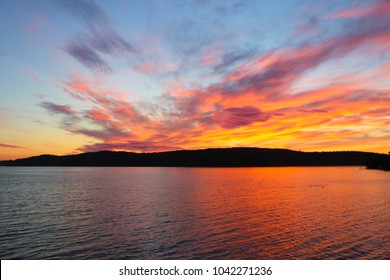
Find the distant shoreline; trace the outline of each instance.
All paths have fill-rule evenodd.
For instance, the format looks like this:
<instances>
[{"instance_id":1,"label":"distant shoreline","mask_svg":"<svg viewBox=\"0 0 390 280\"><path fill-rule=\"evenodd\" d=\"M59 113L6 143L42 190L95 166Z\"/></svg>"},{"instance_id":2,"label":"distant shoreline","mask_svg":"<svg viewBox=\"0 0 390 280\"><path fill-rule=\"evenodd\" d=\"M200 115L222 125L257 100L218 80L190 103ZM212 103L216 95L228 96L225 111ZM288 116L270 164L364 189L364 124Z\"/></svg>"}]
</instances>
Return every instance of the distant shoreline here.
<instances>
[{"instance_id":1,"label":"distant shoreline","mask_svg":"<svg viewBox=\"0 0 390 280\"><path fill-rule=\"evenodd\" d=\"M45 155L13 160L0 161L0 166L104 166L108 167L112 166L169 167L277 167L300 166L365 166L369 169L379 169L388 171L390 159L390 155L374 153L350 151L332 152L303 152L284 149L252 148L220 148L216 149L188 150L151 153L141 153L108 151L104 151L61 156L49 155Z\"/></svg>"},{"instance_id":2,"label":"distant shoreline","mask_svg":"<svg viewBox=\"0 0 390 280\"><path fill-rule=\"evenodd\" d=\"M390 155L386 155L382 157L372 158L371 159L367 161L366 166L367 169L373 169L377 170L390 171Z\"/></svg>"}]
</instances>

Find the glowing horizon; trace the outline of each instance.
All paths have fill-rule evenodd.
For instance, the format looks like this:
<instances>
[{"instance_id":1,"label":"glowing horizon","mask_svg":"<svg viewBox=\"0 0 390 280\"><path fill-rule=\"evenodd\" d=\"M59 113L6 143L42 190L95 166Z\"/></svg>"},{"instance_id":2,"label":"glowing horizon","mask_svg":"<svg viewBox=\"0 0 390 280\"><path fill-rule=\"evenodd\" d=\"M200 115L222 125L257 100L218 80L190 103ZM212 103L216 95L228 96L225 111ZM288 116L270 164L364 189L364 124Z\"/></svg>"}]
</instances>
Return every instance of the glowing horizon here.
<instances>
[{"instance_id":1,"label":"glowing horizon","mask_svg":"<svg viewBox=\"0 0 390 280\"><path fill-rule=\"evenodd\" d=\"M0 160L19 158L43 154L59 155L104 150L143 152L230 147L282 148L305 151L359 151L387 153L390 149L390 2L386 0L313 2L304 0L280 4L270 1L227 1L222 4L212 1L125 1L112 3L89 0L43 0L36 3L8 1L2 3L0 27L2 42L0 46L1 95L0 114Z\"/></svg>"}]
</instances>

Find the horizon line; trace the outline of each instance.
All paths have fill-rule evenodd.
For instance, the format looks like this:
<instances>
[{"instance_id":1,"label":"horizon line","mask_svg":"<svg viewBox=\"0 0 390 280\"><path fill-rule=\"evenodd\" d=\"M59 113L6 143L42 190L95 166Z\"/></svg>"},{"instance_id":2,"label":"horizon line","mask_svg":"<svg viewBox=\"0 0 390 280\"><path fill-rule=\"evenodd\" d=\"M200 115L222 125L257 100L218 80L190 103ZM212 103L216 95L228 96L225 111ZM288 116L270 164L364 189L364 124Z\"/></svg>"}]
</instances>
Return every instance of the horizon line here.
<instances>
[{"instance_id":1,"label":"horizon line","mask_svg":"<svg viewBox=\"0 0 390 280\"><path fill-rule=\"evenodd\" d=\"M215 147L192 149L165 150L163 151L149 151L151 152L145 151L141 152L137 151L115 150L103 150L91 151L76 153L64 154L60 155L56 154L42 154L25 157L21 158L11 159L1 159L0 162L9 161L13 161L26 159L43 156L53 156L58 157L75 156L84 154L99 153L103 152L122 153L145 154L154 154L175 152L196 151L212 150L245 149L251 149L274 150L283 150L304 153L341 153L345 152L346 153L350 152L363 153L382 155L390 155L390 152L388 153L371 152L367 151L347 150L320 151L319 150L309 151L297 150L286 148L269 148L245 146L240 147Z\"/></svg>"}]
</instances>

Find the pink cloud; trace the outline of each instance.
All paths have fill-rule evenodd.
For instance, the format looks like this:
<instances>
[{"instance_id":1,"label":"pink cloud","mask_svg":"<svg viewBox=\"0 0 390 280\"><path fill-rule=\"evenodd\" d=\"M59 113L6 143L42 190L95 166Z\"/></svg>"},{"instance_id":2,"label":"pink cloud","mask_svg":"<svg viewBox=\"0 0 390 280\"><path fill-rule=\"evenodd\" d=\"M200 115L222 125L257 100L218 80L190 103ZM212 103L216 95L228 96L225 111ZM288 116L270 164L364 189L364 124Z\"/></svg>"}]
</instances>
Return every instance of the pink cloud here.
<instances>
[{"instance_id":1,"label":"pink cloud","mask_svg":"<svg viewBox=\"0 0 390 280\"><path fill-rule=\"evenodd\" d=\"M376 134L382 137L381 127L386 120L387 108L390 101L389 93L369 88L369 83L359 81L367 78L368 73L351 74L320 88L304 92L291 92L292 86L309 71L313 70L325 62L334 61L352 53L359 54L368 47L376 51L385 49L389 46L390 36L386 28L388 22L382 18L374 21L369 25L363 24L358 20L350 25L350 30L335 37L314 43L282 48L260 55L253 52L232 52L214 60L219 54L211 54L209 58L199 62L219 70L223 78L207 87L185 85L178 77L167 83L168 87L163 95L150 102L138 103L130 101L113 90L106 90L101 83L79 76L74 76L62 86L73 97L82 100L87 109L77 112L73 109L64 105L47 104L43 106L50 111L67 116L84 116L83 121L62 123L63 129L93 138L97 142L80 148L81 151L92 151L106 149L140 151L154 151L196 147L208 145L215 146L228 143L237 136L243 143L252 143L253 135L261 135L270 145L280 141L286 146L290 140L285 139L301 140L318 135L334 135L326 137L333 143L335 135L341 135L350 141L362 132L357 129L348 131L348 126L358 126L367 123L374 126ZM138 72L153 73L161 71L159 64L154 62L139 64ZM387 75L388 67L378 68L378 75Z\"/></svg>"},{"instance_id":2,"label":"pink cloud","mask_svg":"<svg viewBox=\"0 0 390 280\"><path fill-rule=\"evenodd\" d=\"M158 67L155 62L149 61L144 63L136 65L134 68L135 71L142 73L149 74L157 72Z\"/></svg>"},{"instance_id":3,"label":"pink cloud","mask_svg":"<svg viewBox=\"0 0 390 280\"><path fill-rule=\"evenodd\" d=\"M5 148L19 149L23 149L24 147L16 145L7 144L3 143L0 143L0 147Z\"/></svg>"},{"instance_id":4,"label":"pink cloud","mask_svg":"<svg viewBox=\"0 0 390 280\"><path fill-rule=\"evenodd\" d=\"M390 15L390 2L386 0L382 0L384 1L380 1L376 4L370 7L362 8L352 8L343 10L326 16L325 18L347 18L366 17L385 16Z\"/></svg>"},{"instance_id":5,"label":"pink cloud","mask_svg":"<svg viewBox=\"0 0 390 280\"><path fill-rule=\"evenodd\" d=\"M201 51L200 56L200 60L199 62L201 66L212 67L217 66L220 62L220 60L223 54L224 53L222 48L221 47L213 46L209 46L211 47L206 47Z\"/></svg>"},{"instance_id":6,"label":"pink cloud","mask_svg":"<svg viewBox=\"0 0 390 280\"><path fill-rule=\"evenodd\" d=\"M93 108L87 112L87 117L90 119L97 121L109 121L112 119L110 115L106 113L102 110L98 108L94 107L96 108Z\"/></svg>"},{"instance_id":7,"label":"pink cloud","mask_svg":"<svg viewBox=\"0 0 390 280\"><path fill-rule=\"evenodd\" d=\"M143 35L140 40L140 44L143 46L142 53L151 53L149 52L156 53L161 53L162 51L161 43L159 38L155 36L149 35Z\"/></svg>"},{"instance_id":8,"label":"pink cloud","mask_svg":"<svg viewBox=\"0 0 390 280\"><path fill-rule=\"evenodd\" d=\"M155 59L149 59L149 60L134 66L134 70L141 73L146 74L159 74L168 73L174 71L179 68L179 63L177 62L167 62L161 63L159 62Z\"/></svg>"},{"instance_id":9,"label":"pink cloud","mask_svg":"<svg viewBox=\"0 0 390 280\"><path fill-rule=\"evenodd\" d=\"M310 21L304 22L305 23L299 25L295 28L294 33L298 35L306 35L315 36L319 34L320 34L321 30L318 25L318 19L314 17L309 20Z\"/></svg>"},{"instance_id":10,"label":"pink cloud","mask_svg":"<svg viewBox=\"0 0 390 280\"><path fill-rule=\"evenodd\" d=\"M37 33L41 30L45 23L43 18L42 16L37 14L33 14L33 20L26 28L27 32L33 34Z\"/></svg>"},{"instance_id":11,"label":"pink cloud","mask_svg":"<svg viewBox=\"0 0 390 280\"><path fill-rule=\"evenodd\" d=\"M226 108L216 113L214 117L217 122L224 128L231 129L249 125L255 122L264 122L268 120L271 116L270 114L266 114L261 112L258 108L250 106L246 106L239 108Z\"/></svg>"}]
</instances>

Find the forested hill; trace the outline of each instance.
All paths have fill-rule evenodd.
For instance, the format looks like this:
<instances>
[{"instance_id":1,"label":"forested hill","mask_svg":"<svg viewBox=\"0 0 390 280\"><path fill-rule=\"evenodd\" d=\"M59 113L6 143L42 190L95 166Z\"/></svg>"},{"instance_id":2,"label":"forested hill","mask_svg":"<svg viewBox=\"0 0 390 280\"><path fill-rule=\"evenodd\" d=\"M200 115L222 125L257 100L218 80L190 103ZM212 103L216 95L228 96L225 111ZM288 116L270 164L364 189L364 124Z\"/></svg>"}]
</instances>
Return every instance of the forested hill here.
<instances>
[{"instance_id":1,"label":"forested hill","mask_svg":"<svg viewBox=\"0 0 390 280\"><path fill-rule=\"evenodd\" d=\"M0 165L7 166L164 166L187 167L245 167L268 166L362 166L379 159L387 160L388 155L363 152L302 152L284 149L246 148L221 148L219 149L187 150L152 153L140 153L124 152L104 151L61 156L49 155L43 155L21 159L5 161L0 161Z\"/></svg>"}]
</instances>

